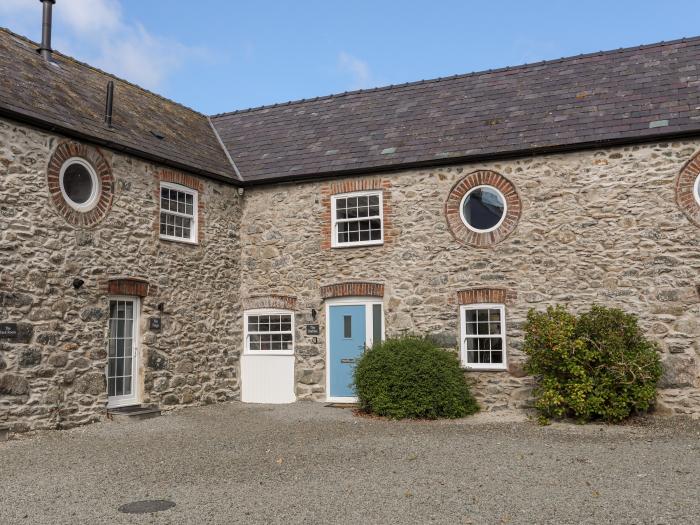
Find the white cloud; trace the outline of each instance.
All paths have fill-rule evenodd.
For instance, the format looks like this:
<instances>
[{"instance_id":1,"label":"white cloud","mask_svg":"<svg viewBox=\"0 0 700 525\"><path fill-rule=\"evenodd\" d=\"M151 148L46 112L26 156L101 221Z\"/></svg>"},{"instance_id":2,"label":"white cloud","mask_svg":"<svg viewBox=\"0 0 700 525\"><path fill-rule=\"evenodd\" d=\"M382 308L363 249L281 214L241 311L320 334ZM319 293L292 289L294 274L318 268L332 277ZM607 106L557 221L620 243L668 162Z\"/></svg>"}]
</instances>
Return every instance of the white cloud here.
<instances>
[{"instance_id":1,"label":"white cloud","mask_svg":"<svg viewBox=\"0 0 700 525\"><path fill-rule=\"evenodd\" d=\"M363 89L369 87L375 84L368 63L344 51L339 54L338 61L338 66L341 72L350 75L352 82L350 89Z\"/></svg>"},{"instance_id":2,"label":"white cloud","mask_svg":"<svg viewBox=\"0 0 700 525\"><path fill-rule=\"evenodd\" d=\"M30 0L0 0L0 26L6 27L19 33L26 34L28 33L32 35L40 34L41 28L41 5L37 2L35 3ZM35 31L29 32L29 28L33 25L36 25Z\"/></svg>"},{"instance_id":3,"label":"white cloud","mask_svg":"<svg viewBox=\"0 0 700 525\"><path fill-rule=\"evenodd\" d=\"M54 37L53 48L152 90L158 89L172 73L189 61L208 58L209 53L204 49L190 47L178 42L152 34L140 23L127 21L124 17L121 0L60 0L54 7ZM12 29L36 39L40 37L41 5L37 0L0 0L0 25L7 25Z\"/></svg>"},{"instance_id":4,"label":"white cloud","mask_svg":"<svg viewBox=\"0 0 700 525\"><path fill-rule=\"evenodd\" d=\"M4 0L0 5L0 13L10 13L23 10L30 5L29 4L28 0Z\"/></svg>"},{"instance_id":5,"label":"white cloud","mask_svg":"<svg viewBox=\"0 0 700 525\"><path fill-rule=\"evenodd\" d=\"M55 16L58 22L65 22L75 33L85 35L105 33L111 34L118 33L125 28L120 2L116 0L65 0L56 4L55 9Z\"/></svg>"}]
</instances>

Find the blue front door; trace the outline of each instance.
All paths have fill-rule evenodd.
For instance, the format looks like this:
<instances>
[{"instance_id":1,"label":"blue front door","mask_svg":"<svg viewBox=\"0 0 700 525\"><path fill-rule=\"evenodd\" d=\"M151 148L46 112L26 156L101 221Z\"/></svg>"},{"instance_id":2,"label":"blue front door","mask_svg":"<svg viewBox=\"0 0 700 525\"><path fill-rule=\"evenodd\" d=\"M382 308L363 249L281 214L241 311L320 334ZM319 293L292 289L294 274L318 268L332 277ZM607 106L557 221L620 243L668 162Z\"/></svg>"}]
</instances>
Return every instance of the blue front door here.
<instances>
[{"instance_id":1,"label":"blue front door","mask_svg":"<svg viewBox=\"0 0 700 525\"><path fill-rule=\"evenodd\" d=\"M366 307L362 305L338 305L329 307L329 361L329 368L330 397L354 397L353 374L356 360L361 356L364 350L366 339Z\"/></svg>"}]
</instances>

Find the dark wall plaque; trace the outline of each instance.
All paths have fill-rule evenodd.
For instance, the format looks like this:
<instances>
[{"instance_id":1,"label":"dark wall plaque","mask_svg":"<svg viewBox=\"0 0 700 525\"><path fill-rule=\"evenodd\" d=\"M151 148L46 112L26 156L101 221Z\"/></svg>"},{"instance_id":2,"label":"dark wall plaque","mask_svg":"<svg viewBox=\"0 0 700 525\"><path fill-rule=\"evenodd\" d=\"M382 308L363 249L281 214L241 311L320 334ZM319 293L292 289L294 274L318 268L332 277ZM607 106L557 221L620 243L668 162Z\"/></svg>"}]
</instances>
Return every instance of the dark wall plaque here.
<instances>
[{"instance_id":1,"label":"dark wall plaque","mask_svg":"<svg viewBox=\"0 0 700 525\"><path fill-rule=\"evenodd\" d=\"M161 329L161 318L157 317L150 317L149 320L149 329L152 331L160 331Z\"/></svg>"},{"instance_id":2,"label":"dark wall plaque","mask_svg":"<svg viewBox=\"0 0 700 525\"><path fill-rule=\"evenodd\" d=\"M320 333L320 327L317 323L313 325L306 325L306 334L309 335L319 335Z\"/></svg>"},{"instance_id":3,"label":"dark wall plaque","mask_svg":"<svg viewBox=\"0 0 700 525\"><path fill-rule=\"evenodd\" d=\"M18 328L17 323L0 323L0 338L4 338L13 339L17 338L18 334Z\"/></svg>"}]
</instances>

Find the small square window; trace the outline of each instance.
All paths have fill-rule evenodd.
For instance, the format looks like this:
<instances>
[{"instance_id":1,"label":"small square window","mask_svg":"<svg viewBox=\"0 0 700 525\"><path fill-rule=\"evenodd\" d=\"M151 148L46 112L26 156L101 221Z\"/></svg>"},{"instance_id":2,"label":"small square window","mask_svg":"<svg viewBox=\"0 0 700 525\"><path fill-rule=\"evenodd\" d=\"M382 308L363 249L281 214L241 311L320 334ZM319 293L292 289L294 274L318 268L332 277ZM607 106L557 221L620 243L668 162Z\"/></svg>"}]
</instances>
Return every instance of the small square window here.
<instances>
[{"instance_id":1,"label":"small square window","mask_svg":"<svg viewBox=\"0 0 700 525\"><path fill-rule=\"evenodd\" d=\"M186 187L168 183L161 183L160 216L160 237L165 239L196 243L197 239L197 191Z\"/></svg>"},{"instance_id":2,"label":"small square window","mask_svg":"<svg viewBox=\"0 0 700 525\"><path fill-rule=\"evenodd\" d=\"M506 369L505 348L505 305L493 304L475 304L461 307L461 360L463 365L469 368L480 369Z\"/></svg>"},{"instance_id":3,"label":"small square window","mask_svg":"<svg viewBox=\"0 0 700 525\"><path fill-rule=\"evenodd\" d=\"M382 192L364 192L332 197L332 246L337 247L382 244L383 240L383 225Z\"/></svg>"},{"instance_id":4,"label":"small square window","mask_svg":"<svg viewBox=\"0 0 700 525\"><path fill-rule=\"evenodd\" d=\"M268 354L273 353L294 354L294 337L293 314L289 312L259 311L252 311L245 314L245 324L246 332L245 353L251 353Z\"/></svg>"}]
</instances>

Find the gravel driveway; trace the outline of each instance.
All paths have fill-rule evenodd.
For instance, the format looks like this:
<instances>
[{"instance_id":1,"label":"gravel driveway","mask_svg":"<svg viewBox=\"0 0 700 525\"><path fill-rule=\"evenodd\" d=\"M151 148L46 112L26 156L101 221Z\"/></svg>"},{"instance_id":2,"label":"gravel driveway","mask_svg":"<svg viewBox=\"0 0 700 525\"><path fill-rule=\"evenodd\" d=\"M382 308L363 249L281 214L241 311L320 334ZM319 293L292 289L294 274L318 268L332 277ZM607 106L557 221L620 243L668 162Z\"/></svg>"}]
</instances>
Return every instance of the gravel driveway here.
<instances>
[{"instance_id":1,"label":"gravel driveway","mask_svg":"<svg viewBox=\"0 0 700 525\"><path fill-rule=\"evenodd\" d=\"M153 420L129 423L106 422L62 432L42 432L0 444L0 523L434 523L557 523L639 523L660 524L697 523L700 519L700 421L649 418L626 426L556 424L545 428L527 421L479 415L467 420L443 422L394 422L356 418L350 411L308 402L284 406L258 406L235 403L181 410ZM149 499L171 499L177 506L155 514L122 514L116 509L124 503Z\"/></svg>"}]
</instances>

